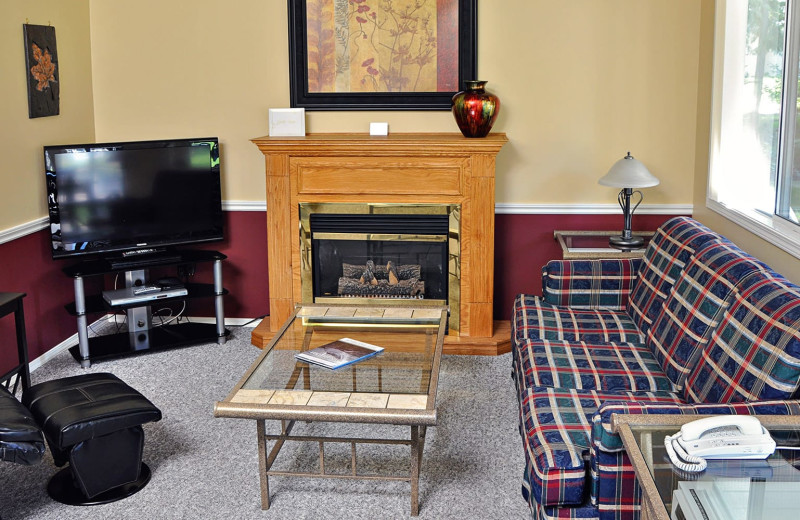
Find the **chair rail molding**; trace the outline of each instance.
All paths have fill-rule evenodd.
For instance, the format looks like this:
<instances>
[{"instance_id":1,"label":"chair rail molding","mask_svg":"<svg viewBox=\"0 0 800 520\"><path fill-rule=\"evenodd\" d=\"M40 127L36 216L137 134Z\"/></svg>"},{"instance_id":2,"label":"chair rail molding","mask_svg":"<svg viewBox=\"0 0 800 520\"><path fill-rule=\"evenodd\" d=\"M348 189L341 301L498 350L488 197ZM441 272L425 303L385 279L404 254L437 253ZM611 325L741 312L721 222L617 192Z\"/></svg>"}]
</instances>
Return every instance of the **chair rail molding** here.
<instances>
[{"instance_id":1,"label":"chair rail molding","mask_svg":"<svg viewBox=\"0 0 800 520\"><path fill-rule=\"evenodd\" d=\"M6 243L18 239L46 228L49 224L49 217L43 217L38 219L9 228L0 231L0 244Z\"/></svg>"},{"instance_id":2,"label":"chair rail molding","mask_svg":"<svg viewBox=\"0 0 800 520\"><path fill-rule=\"evenodd\" d=\"M615 214L620 212L619 206L615 204L539 204L517 203L495 203L495 214L584 214L588 215L603 214ZM47 228L49 222L47 217L42 217L37 219L0 231L0 244L6 243ZM644 204L637 209L637 214L666 215L693 215L693 204ZM267 201L233 201L223 201L222 207L223 211L230 211L267 212Z\"/></svg>"},{"instance_id":3,"label":"chair rail molding","mask_svg":"<svg viewBox=\"0 0 800 520\"><path fill-rule=\"evenodd\" d=\"M621 211L618 204L590 204L560 203L544 204L512 203L495 203L495 214L584 214L588 215L609 214L617 214ZM691 215L693 211L693 204L643 204L637 208L636 214L663 215Z\"/></svg>"}]
</instances>

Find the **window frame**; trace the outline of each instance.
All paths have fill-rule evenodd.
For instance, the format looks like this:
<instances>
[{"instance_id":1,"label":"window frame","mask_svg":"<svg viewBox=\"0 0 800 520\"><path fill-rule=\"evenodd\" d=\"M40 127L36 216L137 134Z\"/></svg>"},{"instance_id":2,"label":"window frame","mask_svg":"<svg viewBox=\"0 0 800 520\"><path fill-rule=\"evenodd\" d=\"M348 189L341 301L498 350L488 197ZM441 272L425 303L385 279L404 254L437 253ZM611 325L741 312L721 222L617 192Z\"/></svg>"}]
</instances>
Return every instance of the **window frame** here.
<instances>
[{"instance_id":1,"label":"window frame","mask_svg":"<svg viewBox=\"0 0 800 520\"><path fill-rule=\"evenodd\" d=\"M710 141L709 148L709 169L706 200L706 207L794 256L800 259L800 226L779 215L780 208L785 207L787 194L784 189L786 182L784 165L793 163L794 148L783 144L794 139L794 122L798 116L797 111L789 108L797 102L797 81L800 64L800 0L787 0L787 11L785 31L784 63L780 124L778 138L779 154L774 206L772 214L766 214L753 208L740 208L731 206L718 199L714 186L715 176L724 175L719 165L723 162L720 148L723 112L722 101L725 88L725 45L728 28L726 24L728 0L717 0L715 14Z\"/></svg>"}]
</instances>

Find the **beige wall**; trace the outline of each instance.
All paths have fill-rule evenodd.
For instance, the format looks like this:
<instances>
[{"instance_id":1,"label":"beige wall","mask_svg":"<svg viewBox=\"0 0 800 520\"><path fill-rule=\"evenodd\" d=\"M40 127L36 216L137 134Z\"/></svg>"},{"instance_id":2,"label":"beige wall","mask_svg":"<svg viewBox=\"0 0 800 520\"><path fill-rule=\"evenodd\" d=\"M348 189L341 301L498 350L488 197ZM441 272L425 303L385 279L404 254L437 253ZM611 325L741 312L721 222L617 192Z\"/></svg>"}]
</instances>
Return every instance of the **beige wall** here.
<instances>
[{"instance_id":1,"label":"beige wall","mask_svg":"<svg viewBox=\"0 0 800 520\"><path fill-rule=\"evenodd\" d=\"M663 183L646 191L646 203L691 204L696 137L699 11L698 0L574 0L566 3L549 0L479 1L479 75L501 99L502 107L495 130L507 132L511 141L498 158L497 201L512 203L614 203L616 190L598 186L596 182L627 149L644 162ZM264 201L263 157L248 139L267 134L267 109L288 106L288 33L286 0L196 0L190 3L159 0L120 2L90 0L93 73L97 140L105 140L218 135L222 141L225 179L224 197L229 200ZM388 121L392 132L458 131L450 112L308 112L308 132L367 132L369 121Z\"/></svg>"},{"instance_id":2,"label":"beige wall","mask_svg":"<svg viewBox=\"0 0 800 520\"><path fill-rule=\"evenodd\" d=\"M248 139L267 134L267 109L288 106L288 33L285 0L221 0L111 2L102 0L0 0L0 91L0 231L46 216L41 147L45 144L218 135L223 147L226 200L264 201L263 157ZM497 201L506 203L577 204L614 203L614 189L597 186L596 181L627 149L643 161L663 183L645 191L646 203L694 204L697 218L800 283L800 261L705 208L714 0L575 0L567 3L548 0L479 0L479 75L503 101L495 130L506 132L511 140L498 157ZM53 24L56 28L60 69L61 115L28 120L22 26L26 19L35 24ZM457 131L450 112L308 112L308 132L367 132L369 121L388 121L393 132Z\"/></svg>"},{"instance_id":3,"label":"beige wall","mask_svg":"<svg viewBox=\"0 0 800 520\"><path fill-rule=\"evenodd\" d=\"M42 145L70 142L91 142L94 138L94 124L91 79L89 28L89 0L39 0L34 2L25 0L0 0L0 74L0 192L0 231L33 221L47 215ZM52 24L56 29L60 90L60 116L28 119L27 90L27 71L23 41L23 26L27 18L31 24L42 25Z\"/></svg>"}]
</instances>

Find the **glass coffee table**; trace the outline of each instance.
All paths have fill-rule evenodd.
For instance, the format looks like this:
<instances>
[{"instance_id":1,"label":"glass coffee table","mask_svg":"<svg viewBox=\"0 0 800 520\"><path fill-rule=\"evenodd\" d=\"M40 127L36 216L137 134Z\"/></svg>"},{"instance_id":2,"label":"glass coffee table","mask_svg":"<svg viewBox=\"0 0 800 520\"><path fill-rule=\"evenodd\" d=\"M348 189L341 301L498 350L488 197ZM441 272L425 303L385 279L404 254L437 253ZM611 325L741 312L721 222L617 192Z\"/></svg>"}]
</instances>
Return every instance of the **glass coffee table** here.
<instances>
[{"instance_id":1,"label":"glass coffee table","mask_svg":"<svg viewBox=\"0 0 800 520\"><path fill-rule=\"evenodd\" d=\"M225 399L215 404L214 417L256 419L262 510L270 507L269 476L286 476L355 479L399 480L411 483L411 515L418 515L419 475L427 426L437 424L436 395L440 362L448 314L447 307L315 305L300 305ZM291 435L296 421L386 424L410 427L410 439L345 438ZM343 338L349 338L383 347L381 354L336 369L330 369L298 360L294 355ZM410 473L389 476L358 473L356 448L358 444L406 445L411 447ZM319 469L315 472L280 471L271 469L282 447L290 441L319 443ZM326 471L324 447L325 442L348 443L352 446L349 472L345 474ZM280 434L266 434L265 420L280 420Z\"/></svg>"},{"instance_id":2,"label":"glass coffee table","mask_svg":"<svg viewBox=\"0 0 800 520\"><path fill-rule=\"evenodd\" d=\"M800 494L800 452L789 449L779 449L766 460L731 459L709 460L707 469L699 473L686 473L674 467L667 456L664 446L664 436L675 434L685 423L707 416L689 415L629 415L619 414L613 416L612 427L621 437L642 491L641 520L753 520L760 519L779 520L800 518L796 497ZM759 420L780 447L800 447L800 416L758 415Z\"/></svg>"}]
</instances>

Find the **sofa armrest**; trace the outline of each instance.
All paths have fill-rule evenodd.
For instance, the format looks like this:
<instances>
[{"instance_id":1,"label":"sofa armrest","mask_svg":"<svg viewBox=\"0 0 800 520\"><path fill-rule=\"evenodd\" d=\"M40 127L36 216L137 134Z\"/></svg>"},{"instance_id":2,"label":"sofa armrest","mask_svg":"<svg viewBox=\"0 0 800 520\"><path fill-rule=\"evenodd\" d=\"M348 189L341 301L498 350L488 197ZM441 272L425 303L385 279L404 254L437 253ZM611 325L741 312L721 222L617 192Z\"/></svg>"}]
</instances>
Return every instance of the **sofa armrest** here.
<instances>
[{"instance_id":1,"label":"sofa armrest","mask_svg":"<svg viewBox=\"0 0 800 520\"><path fill-rule=\"evenodd\" d=\"M618 310L625 309L642 260L638 258L632 259L572 260L551 260L542 269L543 299L550 304L577 308L606 308Z\"/></svg>"},{"instance_id":2,"label":"sofa armrest","mask_svg":"<svg viewBox=\"0 0 800 520\"><path fill-rule=\"evenodd\" d=\"M592 477L591 492L592 502L597 506L600 518L633 518L630 512L639 511L641 492L636 477L619 435L612 432L611 419L614 414L625 414L708 415L719 414L750 415L800 415L800 402L791 400L775 400L719 404L715 403L685 404L681 405L616 401L603 403L592 418L591 446L591 457Z\"/></svg>"},{"instance_id":3,"label":"sofa armrest","mask_svg":"<svg viewBox=\"0 0 800 520\"><path fill-rule=\"evenodd\" d=\"M664 404L652 404L636 402L606 402L602 404L592 418L592 444L601 450L610 452L623 450L621 438L612 431L611 419L614 414L630 414L699 415L800 415L800 401L792 400L772 400L721 404L714 403L684 404L680 405Z\"/></svg>"}]
</instances>

